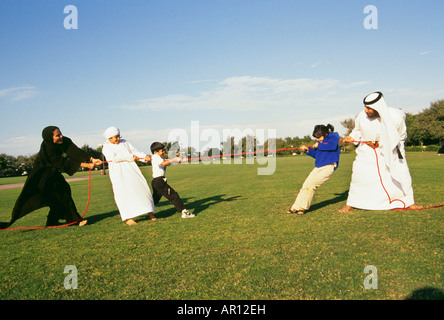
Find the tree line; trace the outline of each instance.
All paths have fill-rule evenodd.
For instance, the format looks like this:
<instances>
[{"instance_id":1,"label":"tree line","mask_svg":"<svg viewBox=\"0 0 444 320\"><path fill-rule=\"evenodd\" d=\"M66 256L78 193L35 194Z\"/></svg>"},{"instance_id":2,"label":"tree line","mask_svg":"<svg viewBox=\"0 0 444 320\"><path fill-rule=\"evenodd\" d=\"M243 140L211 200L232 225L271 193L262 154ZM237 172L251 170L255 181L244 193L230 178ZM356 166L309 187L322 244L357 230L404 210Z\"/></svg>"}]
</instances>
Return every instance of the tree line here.
<instances>
[{"instance_id":1,"label":"tree line","mask_svg":"<svg viewBox=\"0 0 444 320\"><path fill-rule=\"evenodd\" d=\"M299 154L302 152L297 148L303 145L312 145L315 141L313 137L307 135L302 138L298 137L294 137L276 138L271 148L270 141L265 141L264 145L259 145L256 137L247 135L235 143L234 137L228 137L227 141L222 142L220 148L213 148L199 152L192 147L185 148L178 151L179 156L191 158L198 158L203 156L212 157L217 157L225 154L246 153L251 151L272 149L276 150L289 149L281 151L274 152L275 155L286 155ZM408 136L406 142L406 146L415 146L438 145L443 146L444 142L444 99L431 102L430 107L417 114L406 113L406 123ZM37 153L31 156L21 156L16 157L2 153L0 156L0 177L25 175L29 173L36 157ZM81 149L94 158L102 158L101 148L94 149L85 144ZM347 130L345 135L348 135L354 127L354 117L341 121L341 125ZM341 145L342 151L353 150L354 145ZM170 142L164 142L167 151L174 147L174 143Z\"/></svg>"},{"instance_id":2,"label":"tree line","mask_svg":"<svg viewBox=\"0 0 444 320\"><path fill-rule=\"evenodd\" d=\"M32 169L33 164L38 154L38 152L30 156L26 156L20 155L16 157L2 153L0 155L0 177L18 176L30 174L29 173ZM97 159L101 159L101 148L93 149L87 145L84 145L81 149L89 155Z\"/></svg>"}]
</instances>

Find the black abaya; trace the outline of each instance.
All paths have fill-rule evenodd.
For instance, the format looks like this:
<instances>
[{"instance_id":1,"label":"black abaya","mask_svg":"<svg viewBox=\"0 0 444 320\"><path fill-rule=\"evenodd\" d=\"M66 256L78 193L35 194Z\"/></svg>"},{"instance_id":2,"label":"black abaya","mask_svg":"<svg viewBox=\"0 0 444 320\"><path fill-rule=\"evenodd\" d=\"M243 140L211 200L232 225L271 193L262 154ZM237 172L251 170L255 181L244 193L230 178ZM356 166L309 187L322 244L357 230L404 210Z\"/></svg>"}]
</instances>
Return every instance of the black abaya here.
<instances>
[{"instance_id":1,"label":"black abaya","mask_svg":"<svg viewBox=\"0 0 444 320\"><path fill-rule=\"evenodd\" d=\"M41 147L32 169L18 198L13 209L11 221L8 223L3 223L0 228L5 229L18 219L38 209L49 206L50 210L48 216L46 225L49 226L57 225L62 219L69 223L82 220L81 219L71 195L71 189L61 173L64 172L71 176L77 171L82 162L88 162L90 158L87 154L80 149L67 137L63 137L63 143L60 145L52 143L52 133L56 127L46 127L42 134L44 140L41 145Z\"/></svg>"}]
</instances>

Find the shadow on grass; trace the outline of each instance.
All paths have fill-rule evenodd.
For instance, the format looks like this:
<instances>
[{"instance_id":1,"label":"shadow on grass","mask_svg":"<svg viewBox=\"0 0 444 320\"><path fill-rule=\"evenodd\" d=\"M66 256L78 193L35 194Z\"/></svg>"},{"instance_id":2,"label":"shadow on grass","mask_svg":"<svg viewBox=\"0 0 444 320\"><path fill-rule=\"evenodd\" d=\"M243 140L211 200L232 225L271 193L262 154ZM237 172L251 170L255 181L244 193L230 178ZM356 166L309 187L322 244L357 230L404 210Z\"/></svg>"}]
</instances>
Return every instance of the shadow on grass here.
<instances>
[{"instance_id":1,"label":"shadow on grass","mask_svg":"<svg viewBox=\"0 0 444 320\"><path fill-rule=\"evenodd\" d=\"M444 300L444 295L443 291L437 288L431 287L423 287L425 288L418 289L414 291L408 296L404 299L407 300Z\"/></svg>"},{"instance_id":2,"label":"shadow on grass","mask_svg":"<svg viewBox=\"0 0 444 320\"><path fill-rule=\"evenodd\" d=\"M229 202L238 200L242 196L233 196L226 198L226 194L218 195L197 200L190 202L190 199L193 199L193 197L187 198L182 198L186 208L196 215L196 216L207 209L211 206L223 202ZM166 210L162 210L163 206L172 204L168 200L164 200L159 202L156 206L156 211L155 215L157 219L166 218L178 213L176 209L173 207ZM147 217L143 219L149 219Z\"/></svg>"},{"instance_id":3,"label":"shadow on grass","mask_svg":"<svg viewBox=\"0 0 444 320\"><path fill-rule=\"evenodd\" d=\"M106 213L98 214L91 216L85 217L86 220L88 220L88 224L93 224L111 217L116 216L114 215L119 215L119 211L118 210L114 210Z\"/></svg>"},{"instance_id":4,"label":"shadow on grass","mask_svg":"<svg viewBox=\"0 0 444 320\"><path fill-rule=\"evenodd\" d=\"M322 202L313 204L310 208L310 211L314 211L333 204L341 202L346 201L348 197L348 190L344 191L346 192L340 193L336 193L335 196L337 197L323 201Z\"/></svg>"},{"instance_id":5,"label":"shadow on grass","mask_svg":"<svg viewBox=\"0 0 444 320\"><path fill-rule=\"evenodd\" d=\"M84 219L88 221L87 225L90 225L98 222L105 219L112 217L116 215L119 215L119 211L115 210L110 212L89 216L85 216ZM44 229L51 229L51 227L47 228L44 226L37 226L33 227L21 227L24 229L19 229L20 231L25 232L31 232ZM60 220L59 224L61 225L59 226L54 229L70 227L76 227L77 225L76 224L72 225L64 225L67 223L63 220ZM8 228L14 229L15 227L16 226L11 226ZM0 226L3 226L1 222Z\"/></svg>"},{"instance_id":6,"label":"shadow on grass","mask_svg":"<svg viewBox=\"0 0 444 320\"><path fill-rule=\"evenodd\" d=\"M227 195L222 194L190 202L190 198L184 198L182 199L186 207L190 210L196 215L205 210L211 206L223 202L228 202L235 201L242 196L235 196L224 198ZM167 218L177 213L176 209L173 207L166 210L162 210L163 206L171 205L169 201L165 199L159 203L156 207L156 211L155 215L157 219ZM84 218L88 220L88 224L90 225L114 216L119 215L119 210L115 210L106 213L98 214L90 216ZM140 221L149 220L149 218L147 215L139 216Z\"/></svg>"}]
</instances>

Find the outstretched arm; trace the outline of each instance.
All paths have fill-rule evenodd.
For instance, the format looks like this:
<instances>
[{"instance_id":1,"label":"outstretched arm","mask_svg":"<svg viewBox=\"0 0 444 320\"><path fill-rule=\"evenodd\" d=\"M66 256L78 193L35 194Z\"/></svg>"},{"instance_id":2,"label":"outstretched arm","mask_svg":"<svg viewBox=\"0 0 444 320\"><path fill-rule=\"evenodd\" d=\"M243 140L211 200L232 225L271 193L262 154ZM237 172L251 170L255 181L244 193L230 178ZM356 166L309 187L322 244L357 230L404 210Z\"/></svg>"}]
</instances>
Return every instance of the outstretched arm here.
<instances>
[{"instance_id":1,"label":"outstretched arm","mask_svg":"<svg viewBox=\"0 0 444 320\"><path fill-rule=\"evenodd\" d=\"M181 158L177 157L176 158L168 159L165 160L160 163L161 166L165 167L173 163L179 163L183 160Z\"/></svg>"}]
</instances>

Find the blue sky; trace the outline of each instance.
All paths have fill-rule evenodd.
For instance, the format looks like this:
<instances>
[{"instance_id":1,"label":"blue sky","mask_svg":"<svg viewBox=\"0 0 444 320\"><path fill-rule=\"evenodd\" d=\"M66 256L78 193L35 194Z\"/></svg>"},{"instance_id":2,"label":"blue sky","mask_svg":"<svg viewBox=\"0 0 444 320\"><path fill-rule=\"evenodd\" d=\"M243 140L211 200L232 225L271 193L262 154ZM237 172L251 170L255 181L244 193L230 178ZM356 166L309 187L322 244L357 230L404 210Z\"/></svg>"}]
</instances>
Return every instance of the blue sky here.
<instances>
[{"instance_id":1,"label":"blue sky","mask_svg":"<svg viewBox=\"0 0 444 320\"><path fill-rule=\"evenodd\" d=\"M119 126L123 135L140 150L149 153L149 145L154 141L165 141L173 130L182 129L189 132L192 121L198 121L201 130L210 129L221 130L235 128L242 130L275 129L278 137L311 135L314 125L332 123L340 134L345 133L339 122L357 114L362 108L362 97L373 91L384 91L388 105L412 113L417 113L430 106L430 102L444 98L444 0L417 1L303 0L133 0L129 1L119 0L1 0L0 5L0 101L1 123L0 153L31 155L38 151L41 140L41 130L48 125L56 125L78 145L88 144L94 148L104 141L103 133L108 126ZM64 21L68 14L63 11L68 4L77 7L78 29L65 29ZM363 23L368 14L363 11L368 4L377 7L377 29L366 29Z\"/></svg>"}]
</instances>

